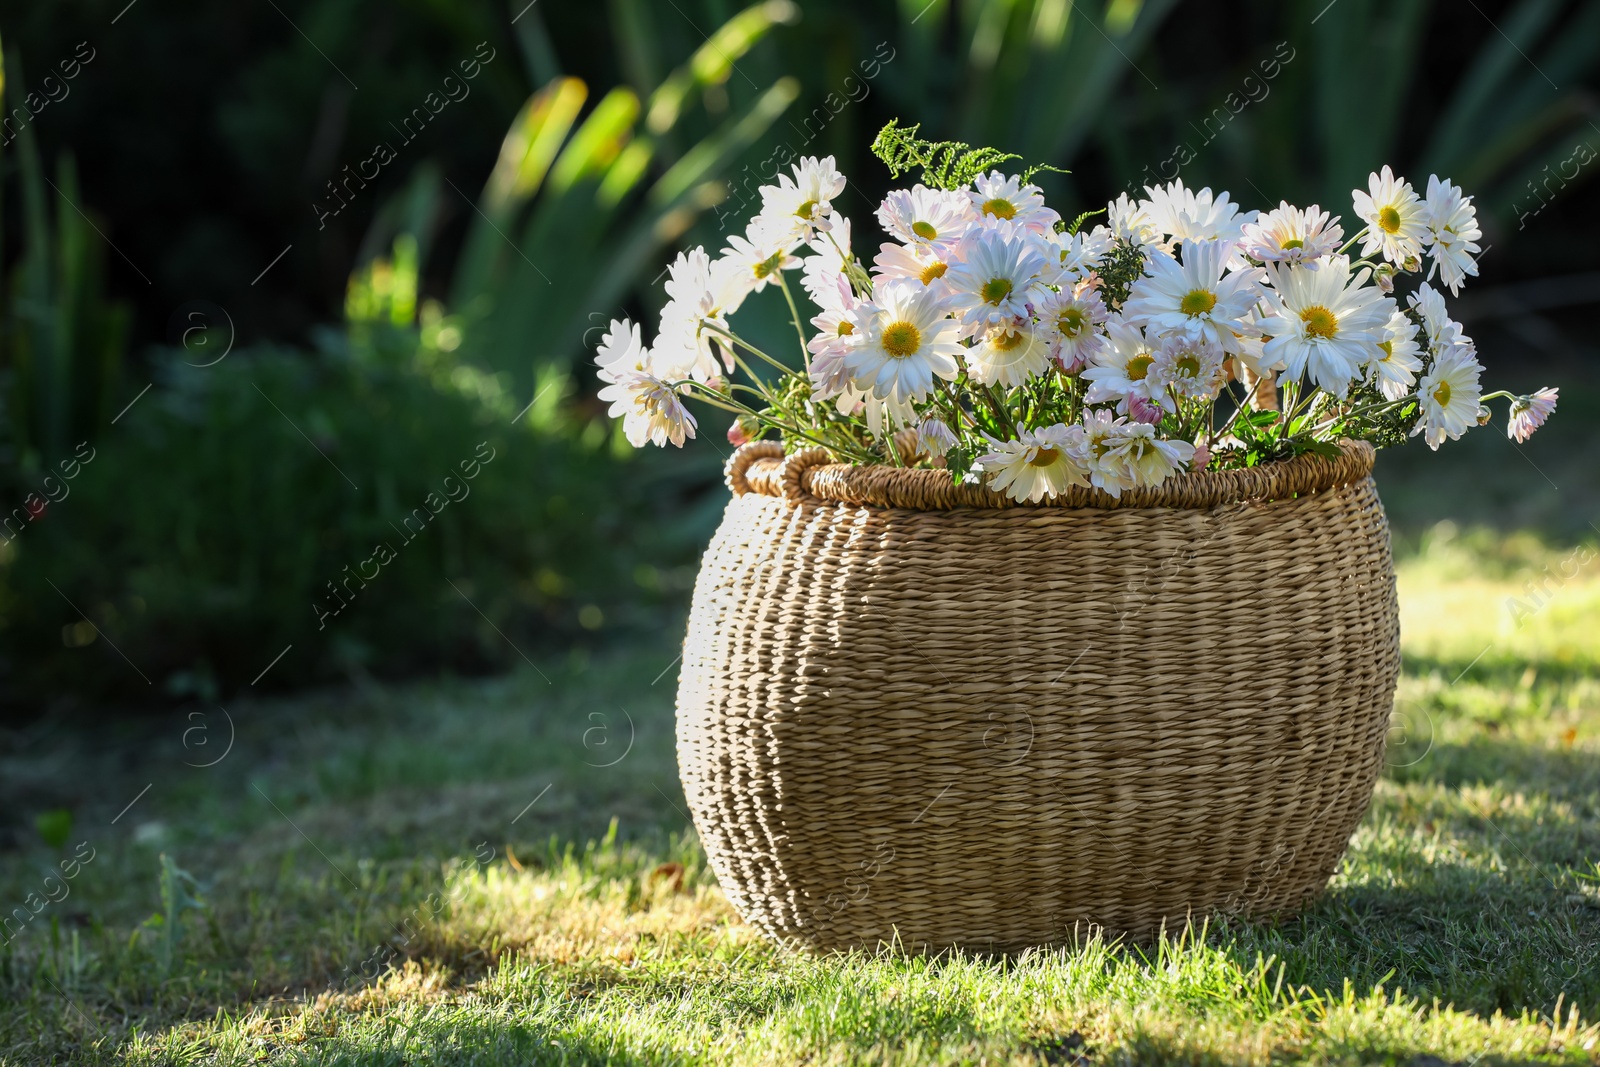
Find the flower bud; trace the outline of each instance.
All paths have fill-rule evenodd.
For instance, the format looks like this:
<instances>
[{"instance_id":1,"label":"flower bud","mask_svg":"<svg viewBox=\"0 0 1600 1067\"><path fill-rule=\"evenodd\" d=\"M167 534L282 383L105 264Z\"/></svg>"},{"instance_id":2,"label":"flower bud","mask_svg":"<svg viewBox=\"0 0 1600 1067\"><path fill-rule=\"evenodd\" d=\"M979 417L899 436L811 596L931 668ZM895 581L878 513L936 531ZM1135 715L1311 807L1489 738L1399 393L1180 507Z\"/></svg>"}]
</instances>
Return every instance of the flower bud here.
<instances>
[{"instance_id":1,"label":"flower bud","mask_svg":"<svg viewBox=\"0 0 1600 1067\"><path fill-rule=\"evenodd\" d=\"M727 438L730 444L739 447L753 440L759 431L759 426L754 419L746 415L739 415L730 425L727 432Z\"/></svg>"},{"instance_id":2,"label":"flower bud","mask_svg":"<svg viewBox=\"0 0 1600 1067\"><path fill-rule=\"evenodd\" d=\"M1163 416L1163 410L1161 406L1143 397L1133 395L1128 397L1128 410L1129 416L1133 421L1153 425L1159 424Z\"/></svg>"},{"instance_id":3,"label":"flower bud","mask_svg":"<svg viewBox=\"0 0 1600 1067\"><path fill-rule=\"evenodd\" d=\"M947 424L938 419L929 418L920 423L917 429L922 447L934 456L943 456L958 443L957 437Z\"/></svg>"}]
</instances>

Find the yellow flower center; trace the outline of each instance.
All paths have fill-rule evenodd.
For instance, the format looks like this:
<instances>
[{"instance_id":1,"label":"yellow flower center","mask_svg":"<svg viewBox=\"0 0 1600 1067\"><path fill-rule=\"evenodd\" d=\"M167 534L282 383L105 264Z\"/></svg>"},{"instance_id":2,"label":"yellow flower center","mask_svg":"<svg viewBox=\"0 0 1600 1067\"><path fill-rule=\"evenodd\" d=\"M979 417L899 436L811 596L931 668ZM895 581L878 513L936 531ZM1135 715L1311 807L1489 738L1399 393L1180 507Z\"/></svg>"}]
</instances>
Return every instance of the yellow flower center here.
<instances>
[{"instance_id":1,"label":"yellow flower center","mask_svg":"<svg viewBox=\"0 0 1600 1067\"><path fill-rule=\"evenodd\" d=\"M1448 407L1452 394L1451 386L1448 381L1442 381L1438 383L1432 395L1436 402L1442 407Z\"/></svg>"},{"instance_id":2,"label":"yellow flower center","mask_svg":"<svg viewBox=\"0 0 1600 1067\"><path fill-rule=\"evenodd\" d=\"M984 284L980 291L982 298L991 305L998 305L1013 292L1013 286L1011 280L1004 278L993 278Z\"/></svg>"},{"instance_id":3,"label":"yellow flower center","mask_svg":"<svg viewBox=\"0 0 1600 1067\"><path fill-rule=\"evenodd\" d=\"M1378 347L1383 351L1384 355L1383 360L1386 361L1393 357L1393 343L1389 339L1378 343Z\"/></svg>"},{"instance_id":4,"label":"yellow flower center","mask_svg":"<svg viewBox=\"0 0 1600 1067\"><path fill-rule=\"evenodd\" d=\"M1294 249L1300 249L1304 247L1304 242L1300 239L1296 238L1292 238L1282 243L1281 248L1285 250Z\"/></svg>"},{"instance_id":5,"label":"yellow flower center","mask_svg":"<svg viewBox=\"0 0 1600 1067\"><path fill-rule=\"evenodd\" d=\"M921 282L926 286L934 280L943 276L947 269L947 264L941 261L935 261L924 268L920 275Z\"/></svg>"},{"instance_id":6,"label":"yellow flower center","mask_svg":"<svg viewBox=\"0 0 1600 1067\"><path fill-rule=\"evenodd\" d=\"M757 279L765 279L778 270L784 255L783 251L779 251L766 259L756 264L754 268L754 274Z\"/></svg>"},{"instance_id":7,"label":"yellow flower center","mask_svg":"<svg viewBox=\"0 0 1600 1067\"><path fill-rule=\"evenodd\" d=\"M982 206L982 213L995 217L1008 220L1014 218L1017 212L1016 207L1008 200L1001 198L994 198L985 202Z\"/></svg>"},{"instance_id":8,"label":"yellow flower center","mask_svg":"<svg viewBox=\"0 0 1600 1067\"><path fill-rule=\"evenodd\" d=\"M847 336L854 333L854 328L853 323L848 320L841 320L837 327L836 336Z\"/></svg>"},{"instance_id":9,"label":"yellow flower center","mask_svg":"<svg viewBox=\"0 0 1600 1067\"><path fill-rule=\"evenodd\" d=\"M994 349L1007 352L1014 350L1022 344L1025 339L1022 331L1006 331L991 335L990 344Z\"/></svg>"},{"instance_id":10,"label":"yellow flower center","mask_svg":"<svg viewBox=\"0 0 1600 1067\"><path fill-rule=\"evenodd\" d=\"M914 324L901 320L891 324L883 331L881 344L886 353L895 358L904 358L915 354L921 347L921 332Z\"/></svg>"},{"instance_id":11,"label":"yellow flower center","mask_svg":"<svg viewBox=\"0 0 1600 1067\"><path fill-rule=\"evenodd\" d=\"M1198 378L1200 367L1200 362L1194 354L1185 354L1175 362L1174 367L1179 376L1187 378Z\"/></svg>"},{"instance_id":12,"label":"yellow flower center","mask_svg":"<svg viewBox=\"0 0 1600 1067\"><path fill-rule=\"evenodd\" d=\"M1083 329L1086 323L1086 318L1082 309L1074 307L1063 310L1058 317L1059 330L1066 336L1074 337Z\"/></svg>"},{"instance_id":13,"label":"yellow flower center","mask_svg":"<svg viewBox=\"0 0 1600 1067\"><path fill-rule=\"evenodd\" d=\"M914 222L911 227L913 234L926 240L933 240L937 238L938 234L936 228L926 221L919 220Z\"/></svg>"},{"instance_id":14,"label":"yellow flower center","mask_svg":"<svg viewBox=\"0 0 1600 1067\"><path fill-rule=\"evenodd\" d=\"M1394 206L1385 206L1377 212L1377 222L1380 228L1391 234L1398 232L1401 226L1401 215Z\"/></svg>"},{"instance_id":15,"label":"yellow flower center","mask_svg":"<svg viewBox=\"0 0 1600 1067\"><path fill-rule=\"evenodd\" d=\"M803 219L811 219L819 202L812 200L807 200L796 210L795 215Z\"/></svg>"},{"instance_id":16,"label":"yellow flower center","mask_svg":"<svg viewBox=\"0 0 1600 1067\"><path fill-rule=\"evenodd\" d=\"M1126 368L1127 378L1131 381L1139 381L1145 379L1153 362L1153 357L1146 353L1134 356L1128 362Z\"/></svg>"},{"instance_id":17,"label":"yellow flower center","mask_svg":"<svg viewBox=\"0 0 1600 1067\"><path fill-rule=\"evenodd\" d=\"M1196 289L1186 294L1180 301L1180 310L1184 315L1193 316L1208 313L1215 307L1217 300L1216 295L1208 290Z\"/></svg>"},{"instance_id":18,"label":"yellow flower center","mask_svg":"<svg viewBox=\"0 0 1600 1067\"><path fill-rule=\"evenodd\" d=\"M1027 461L1028 465L1036 467L1048 466L1058 461L1061 454L1059 450L1053 447L1038 447Z\"/></svg>"},{"instance_id":19,"label":"yellow flower center","mask_svg":"<svg viewBox=\"0 0 1600 1067\"><path fill-rule=\"evenodd\" d=\"M1338 318L1324 306L1314 305L1302 311L1300 317L1305 324L1307 336L1322 338L1331 338L1335 335L1338 325Z\"/></svg>"}]
</instances>

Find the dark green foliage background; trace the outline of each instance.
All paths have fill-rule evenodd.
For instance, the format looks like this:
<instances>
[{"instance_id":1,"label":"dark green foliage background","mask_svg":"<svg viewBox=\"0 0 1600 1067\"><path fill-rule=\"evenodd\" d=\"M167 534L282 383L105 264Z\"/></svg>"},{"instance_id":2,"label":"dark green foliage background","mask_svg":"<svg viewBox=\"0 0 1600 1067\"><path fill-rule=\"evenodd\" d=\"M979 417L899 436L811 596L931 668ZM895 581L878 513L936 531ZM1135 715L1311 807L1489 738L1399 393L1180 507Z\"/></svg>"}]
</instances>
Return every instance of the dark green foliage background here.
<instances>
[{"instance_id":1,"label":"dark green foliage background","mask_svg":"<svg viewBox=\"0 0 1600 1067\"><path fill-rule=\"evenodd\" d=\"M530 94L564 74L588 83L587 113L614 85L649 94L743 6L726 0L597 0L593 4L411 0L280 0L267 4L100 0L45 4L3 0L0 10L9 106L86 41L96 56L29 127L39 174L73 190L71 211L46 188L51 233L85 257L71 285L29 258L22 141L0 148L0 398L15 400L28 282L63 307L127 329L116 360L92 352L71 383L74 433L98 450L70 493L0 549L0 706L27 717L67 700L228 699L290 645L261 688L375 674L503 668L536 651L672 625L719 505L722 420L706 416L697 448L627 456L600 415L581 346L551 340L623 312L651 319L658 257L620 281L621 299L578 301L563 324L524 323L487 341L469 328L450 360L424 359L422 331L405 327L375 339L341 327L348 281L409 231L420 240L420 297L452 301L445 314L470 313L457 266L506 131ZM1580 143L1600 148L1600 6L1555 0L1396 5L1367 0L1322 4L899 0L775 0L784 16L662 134L654 174L751 109L784 76L799 94L776 121L721 168L732 199L709 206L672 243L717 246L743 219L726 208L786 155L835 153L853 183L840 208L857 220L859 247L876 245L869 214L890 178L868 147L889 118L1071 172L1037 177L1068 218L1160 176L1180 154L1186 183L1227 188L1249 207L1316 201L1348 215L1348 190L1385 161L1422 186L1433 169L1476 192L1489 252L1459 311L1484 346L1488 387L1532 387L1554 360L1556 381L1591 381L1592 346L1571 342L1559 316L1534 317L1516 285L1571 275L1569 306L1600 295L1591 277L1600 220L1587 206L1591 166L1551 184ZM1545 485L1503 442L1484 439L1429 476L1425 455L1384 460L1386 498L1411 527L1457 512L1467 490ZM499 457L341 616L319 631L311 602L484 439ZM481 41L495 52L463 101L453 104L321 230L314 206L343 167L360 162ZM1564 490L1535 508L1537 522L1564 537L1587 526L1589 436L1567 436L1561 458L1529 450ZM57 460L14 419L0 422L0 505L11 514ZM526 258L560 278L603 258L619 227L576 227ZM214 368L185 364L186 311L200 301L227 314L237 349ZM527 378L573 372L545 421L511 424ZM793 345L776 300L751 308L753 336ZM506 376L499 390L468 387L480 370ZM153 388L114 426L108 418L150 383ZM72 644L86 616L100 637Z\"/></svg>"}]
</instances>

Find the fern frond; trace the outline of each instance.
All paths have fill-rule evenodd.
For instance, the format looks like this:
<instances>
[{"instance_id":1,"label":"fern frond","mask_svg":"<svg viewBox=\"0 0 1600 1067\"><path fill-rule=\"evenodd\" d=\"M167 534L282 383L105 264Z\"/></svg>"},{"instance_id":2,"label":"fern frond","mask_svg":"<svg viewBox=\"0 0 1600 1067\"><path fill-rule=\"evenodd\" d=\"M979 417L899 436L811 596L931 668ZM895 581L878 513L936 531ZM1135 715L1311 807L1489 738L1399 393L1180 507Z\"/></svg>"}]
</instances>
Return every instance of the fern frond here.
<instances>
[{"instance_id":1,"label":"fern frond","mask_svg":"<svg viewBox=\"0 0 1600 1067\"><path fill-rule=\"evenodd\" d=\"M986 147L976 148L959 141L929 141L918 137L920 123L902 128L893 118L878 134L871 147L872 152L889 168L892 178L898 179L902 173L921 167L923 184L939 189L954 190L968 184L977 177L1007 161L1021 159L1018 155Z\"/></svg>"},{"instance_id":2,"label":"fern frond","mask_svg":"<svg viewBox=\"0 0 1600 1067\"><path fill-rule=\"evenodd\" d=\"M1106 208L1102 208L1083 212L1074 219L1071 224L1059 223L1060 231L1073 235L1077 234L1081 228L1082 224L1090 218L1106 212Z\"/></svg>"},{"instance_id":3,"label":"fern frond","mask_svg":"<svg viewBox=\"0 0 1600 1067\"><path fill-rule=\"evenodd\" d=\"M1034 164L1022 172L1021 179L1024 183L1031 183L1035 175L1043 171L1065 175L1070 174L1070 170L1047 164Z\"/></svg>"}]
</instances>

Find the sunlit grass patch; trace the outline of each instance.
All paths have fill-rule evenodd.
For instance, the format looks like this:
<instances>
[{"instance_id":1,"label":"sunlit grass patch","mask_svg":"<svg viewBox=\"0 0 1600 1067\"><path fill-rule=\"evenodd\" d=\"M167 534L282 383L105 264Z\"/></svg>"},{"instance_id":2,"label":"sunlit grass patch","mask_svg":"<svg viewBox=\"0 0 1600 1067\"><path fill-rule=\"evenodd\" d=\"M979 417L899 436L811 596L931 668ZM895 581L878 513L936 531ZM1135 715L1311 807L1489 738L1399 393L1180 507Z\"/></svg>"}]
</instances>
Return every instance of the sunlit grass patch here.
<instances>
[{"instance_id":1,"label":"sunlit grass patch","mask_svg":"<svg viewBox=\"0 0 1600 1067\"><path fill-rule=\"evenodd\" d=\"M1011 957L795 954L768 942L739 920L716 886L681 809L672 745L671 677L654 685L676 650L650 649L511 678L321 695L247 710L239 744L248 757L227 775L197 773L152 793L115 833L89 828L100 851L61 906L0 953L0 1063L478 1063L819 1064L1421 1063L1600 1063L1600 680L1600 581L1584 566L1522 627L1505 630L1505 602L1572 549L1438 531L1399 564L1406 664L1387 772L1327 894L1300 916L1270 924L1217 917L1155 945L1108 944L1085 929L1075 947ZM160 747L134 737L115 741L120 760L77 770L72 757L44 754L53 773L93 777L117 795L102 824L162 766ZM170 964L157 951L161 851L195 874L203 908L183 913ZM0 870L0 891L19 900L46 848Z\"/></svg>"}]
</instances>

